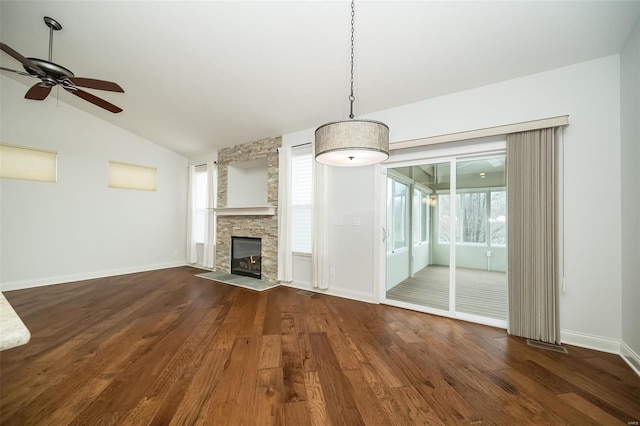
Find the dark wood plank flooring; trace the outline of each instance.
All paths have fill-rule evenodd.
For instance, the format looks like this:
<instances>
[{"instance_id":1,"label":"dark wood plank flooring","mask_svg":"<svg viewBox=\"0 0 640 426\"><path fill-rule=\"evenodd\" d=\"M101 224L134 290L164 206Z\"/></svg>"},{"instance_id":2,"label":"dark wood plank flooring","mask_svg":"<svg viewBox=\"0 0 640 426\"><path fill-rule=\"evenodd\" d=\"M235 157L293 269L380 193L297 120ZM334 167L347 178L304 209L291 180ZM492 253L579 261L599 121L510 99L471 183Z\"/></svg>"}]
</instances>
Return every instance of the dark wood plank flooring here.
<instances>
[{"instance_id":1,"label":"dark wood plank flooring","mask_svg":"<svg viewBox=\"0 0 640 426\"><path fill-rule=\"evenodd\" d=\"M324 295L304 296L292 288L280 287L260 293L195 277L199 270L183 267L4 293L33 334L29 344L0 353L0 423L10 425L129 425L208 424L280 425L549 424L632 424L640 419L640 380L619 356L570 346L568 355L529 347L523 339L511 337L503 330L381 305L368 304Z\"/></svg>"}]
</instances>

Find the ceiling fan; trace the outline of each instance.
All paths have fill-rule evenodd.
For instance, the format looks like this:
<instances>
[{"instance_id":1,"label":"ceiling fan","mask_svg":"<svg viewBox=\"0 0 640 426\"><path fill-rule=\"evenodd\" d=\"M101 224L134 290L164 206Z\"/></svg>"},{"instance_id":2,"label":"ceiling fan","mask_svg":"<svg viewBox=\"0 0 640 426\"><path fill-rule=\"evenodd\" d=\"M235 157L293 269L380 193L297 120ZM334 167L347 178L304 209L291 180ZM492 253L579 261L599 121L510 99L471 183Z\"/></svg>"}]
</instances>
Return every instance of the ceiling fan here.
<instances>
[{"instance_id":1,"label":"ceiling fan","mask_svg":"<svg viewBox=\"0 0 640 426\"><path fill-rule=\"evenodd\" d=\"M90 93L83 91L79 87L115 92L125 93L123 89L116 83L97 79L77 77L68 69L52 62L53 31L61 30L62 26L55 20L49 17L44 17L44 22L50 28L49 49L49 60L25 57L4 43L0 43L0 49L21 63L26 72L0 67L0 70L8 71L22 75L40 79L41 81L32 86L26 93L25 98L33 100L44 100L49 94L53 86L61 86L64 90L112 113L120 113L122 109Z\"/></svg>"}]
</instances>

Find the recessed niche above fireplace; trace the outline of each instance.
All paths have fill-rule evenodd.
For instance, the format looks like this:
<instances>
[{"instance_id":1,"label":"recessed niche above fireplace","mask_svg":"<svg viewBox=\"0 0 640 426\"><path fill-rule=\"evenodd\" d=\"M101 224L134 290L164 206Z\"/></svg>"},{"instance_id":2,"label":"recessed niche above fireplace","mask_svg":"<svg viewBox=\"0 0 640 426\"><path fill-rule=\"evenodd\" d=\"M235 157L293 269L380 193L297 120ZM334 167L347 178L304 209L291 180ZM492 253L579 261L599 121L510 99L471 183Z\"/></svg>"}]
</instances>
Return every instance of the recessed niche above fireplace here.
<instances>
[{"instance_id":1,"label":"recessed niche above fireplace","mask_svg":"<svg viewBox=\"0 0 640 426\"><path fill-rule=\"evenodd\" d=\"M266 157L259 159L234 163L228 165L227 195L227 203L226 208L265 206L267 205L267 194L268 166Z\"/></svg>"}]
</instances>

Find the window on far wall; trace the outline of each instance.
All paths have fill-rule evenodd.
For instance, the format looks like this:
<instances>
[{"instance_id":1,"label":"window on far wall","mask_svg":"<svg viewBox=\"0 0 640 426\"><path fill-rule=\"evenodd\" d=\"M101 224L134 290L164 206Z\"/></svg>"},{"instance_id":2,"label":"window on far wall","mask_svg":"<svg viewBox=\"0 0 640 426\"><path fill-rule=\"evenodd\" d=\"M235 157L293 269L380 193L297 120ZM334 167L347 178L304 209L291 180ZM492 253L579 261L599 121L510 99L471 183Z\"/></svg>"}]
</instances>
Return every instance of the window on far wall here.
<instances>
[{"instance_id":1,"label":"window on far wall","mask_svg":"<svg viewBox=\"0 0 640 426\"><path fill-rule=\"evenodd\" d=\"M501 246L506 244L506 192L503 188L495 189L491 188L478 191L465 191L456 195L456 207L457 213L455 218L456 226L456 243L477 244L491 246ZM438 242L443 243L448 243L450 234L450 194L441 192L438 196Z\"/></svg>"},{"instance_id":2,"label":"window on far wall","mask_svg":"<svg viewBox=\"0 0 640 426\"><path fill-rule=\"evenodd\" d=\"M205 235L205 224L207 212L207 198L208 188L207 169L206 165L196 166L196 172L195 183L196 187L195 212L195 221L193 225L193 235L194 233L196 243L204 243Z\"/></svg>"},{"instance_id":3,"label":"window on far wall","mask_svg":"<svg viewBox=\"0 0 640 426\"><path fill-rule=\"evenodd\" d=\"M457 242L480 244L487 244L487 226L488 222L487 213L487 192L469 192L467 193L458 193L457 196Z\"/></svg>"},{"instance_id":4,"label":"window on far wall","mask_svg":"<svg viewBox=\"0 0 640 426\"><path fill-rule=\"evenodd\" d=\"M313 160L310 146L300 146L292 149L292 169L291 178L292 190L291 194L292 200L292 208L291 212L292 220L292 227L291 231L292 239L292 251L298 253L311 253L312 249L312 217L313 203L312 205L313 193L312 176Z\"/></svg>"},{"instance_id":5,"label":"window on far wall","mask_svg":"<svg viewBox=\"0 0 640 426\"><path fill-rule=\"evenodd\" d=\"M403 248L408 247L409 231L409 185L401 182L390 176L387 179L387 251L392 251Z\"/></svg>"},{"instance_id":6,"label":"window on far wall","mask_svg":"<svg viewBox=\"0 0 640 426\"><path fill-rule=\"evenodd\" d=\"M413 241L414 245L420 243L428 242L429 232L428 234L429 224L429 194L425 191L418 188L414 188L414 195L412 211L413 215Z\"/></svg>"},{"instance_id":7,"label":"window on far wall","mask_svg":"<svg viewBox=\"0 0 640 426\"><path fill-rule=\"evenodd\" d=\"M502 190L493 191L492 189L490 199L490 210L491 214L489 219L490 227L491 245L493 246L506 245L507 234L506 231L506 206L507 202L506 197L506 191Z\"/></svg>"}]
</instances>

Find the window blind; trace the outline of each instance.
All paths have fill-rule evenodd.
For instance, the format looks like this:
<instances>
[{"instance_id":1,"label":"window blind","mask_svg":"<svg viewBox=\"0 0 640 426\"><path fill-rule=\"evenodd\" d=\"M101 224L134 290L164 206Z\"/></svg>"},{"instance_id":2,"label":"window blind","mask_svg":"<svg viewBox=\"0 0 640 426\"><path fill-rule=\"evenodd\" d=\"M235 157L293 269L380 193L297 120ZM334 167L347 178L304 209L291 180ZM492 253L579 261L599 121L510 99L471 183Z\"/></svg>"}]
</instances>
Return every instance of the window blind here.
<instances>
[{"instance_id":1,"label":"window blind","mask_svg":"<svg viewBox=\"0 0 640 426\"><path fill-rule=\"evenodd\" d=\"M57 153L43 150L0 144L0 177L7 178L38 181L55 183L57 172Z\"/></svg>"},{"instance_id":2,"label":"window blind","mask_svg":"<svg viewBox=\"0 0 640 426\"><path fill-rule=\"evenodd\" d=\"M157 169L153 167L124 163L113 161L109 161L109 187L114 188L140 190L149 191L156 191Z\"/></svg>"},{"instance_id":3,"label":"window blind","mask_svg":"<svg viewBox=\"0 0 640 426\"><path fill-rule=\"evenodd\" d=\"M311 253L312 245L312 230L313 226L312 217L313 206L312 202L313 196L312 173L313 158L309 147L305 147L293 148L292 153L292 232L292 251L302 253Z\"/></svg>"}]
</instances>

